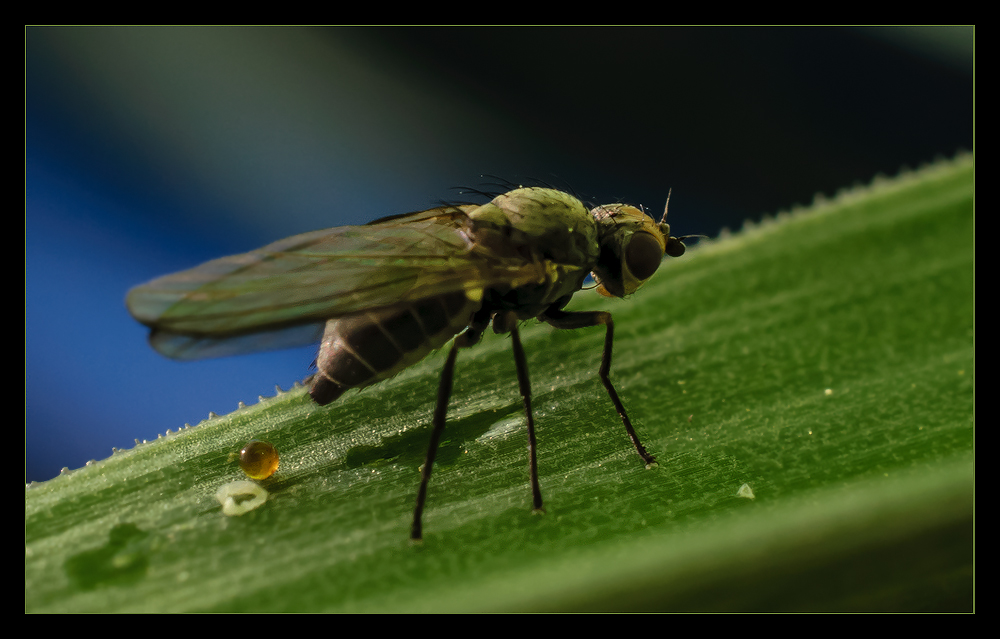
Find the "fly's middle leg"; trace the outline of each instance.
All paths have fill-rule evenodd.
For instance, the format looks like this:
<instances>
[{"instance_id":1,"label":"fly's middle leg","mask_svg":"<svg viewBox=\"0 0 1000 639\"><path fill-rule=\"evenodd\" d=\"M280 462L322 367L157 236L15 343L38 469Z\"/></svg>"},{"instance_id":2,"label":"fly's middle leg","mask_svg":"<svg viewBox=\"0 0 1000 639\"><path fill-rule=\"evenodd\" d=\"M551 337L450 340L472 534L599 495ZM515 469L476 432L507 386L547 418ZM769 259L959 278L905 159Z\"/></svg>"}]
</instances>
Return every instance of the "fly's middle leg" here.
<instances>
[{"instance_id":1,"label":"fly's middle leg","mask_svg":"<svg viewBox=\"0 0 1000 639\"><path fill-rule=\"evenodd\" d=\"M523 399L525 409L529 447L529 474L533 499L533 512L544 512L538 476L535 432L531 402L531 391L526 359L516 324L510 327L510 332L512 337L514 358L520 393Z\"/></svg>"},{"instance_id":2,"label":"fly's middle leg","mask_svg":"<svg viewBox=\"0 0 1000 639\"><path fill-rule=\"evenodd\" d=\"M531 400L531 389L525 352L521 343L515 314L511 312L497 312L492 318L494 333L511 333L517 379L525 410L529 449L529 473L533 502L533 512L540 513L544 512L543 504L538 476L536 439Z\"/></svg>"},{"instance_id":3,"label":"fly's middle leg","mask_svg":"<svg viewBox=\"0 0 1000 639\"><path fill-rule=\"evenodd\" d=\"M612 355L614 326L611 314L603 311L581 312L570 312L558 310L549 310L538 318L555 327L561 329L575 329L601 325L606 326L606 334L601 366L598 374L610 397L623 423L628 434L638 453L648 468L655 463L655 457L648 453L640 441L628 417L624 407L609 377Z\"/></svg>"}]
</instances>

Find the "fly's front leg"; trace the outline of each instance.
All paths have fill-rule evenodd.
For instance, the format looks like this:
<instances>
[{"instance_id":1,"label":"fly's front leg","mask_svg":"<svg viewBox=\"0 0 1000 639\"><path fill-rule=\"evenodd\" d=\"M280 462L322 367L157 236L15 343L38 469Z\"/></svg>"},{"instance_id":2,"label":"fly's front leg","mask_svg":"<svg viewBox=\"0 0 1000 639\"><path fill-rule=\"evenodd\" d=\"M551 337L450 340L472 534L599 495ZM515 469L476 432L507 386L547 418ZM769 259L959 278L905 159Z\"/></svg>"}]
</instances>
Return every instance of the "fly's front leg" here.
<instances>
[{"instance_id":1,"label":"fly's front leg","mask_svg":"<svg viewBox=\"0 0 1000 639\"><path fill-rule=\"evenodd\" d=\"M454 370L458 349L471 346L478 342L482 334L482 328L472 326L455 339L448 355L441 375L433 419L433 428L424 464L422 468L420 485L415 506L411 531L411 539L417 541L422 540L422 514L426 500L427 489L432 470L433 464L446 421L447 409L452 389Z\"/></svg>"},{"instance_id":2,"label":"fly's front leg","mask_svg":"<svg viewBox=\"0 0 1000 639\"><path fill-rule=\"evenodd\" d=\"M583 312L569 312L558 310L549 310L538 318L557 328L564 329L575 329L601 325L606 325L605 342L599 376L624 424L625 428L637 451L648 467L655 463L655 457L648 453L640 441L630 421L615 389L610 380L609 375L611 365L614 329L611 313L601 311Z\"/></svg>"}]
</instances>

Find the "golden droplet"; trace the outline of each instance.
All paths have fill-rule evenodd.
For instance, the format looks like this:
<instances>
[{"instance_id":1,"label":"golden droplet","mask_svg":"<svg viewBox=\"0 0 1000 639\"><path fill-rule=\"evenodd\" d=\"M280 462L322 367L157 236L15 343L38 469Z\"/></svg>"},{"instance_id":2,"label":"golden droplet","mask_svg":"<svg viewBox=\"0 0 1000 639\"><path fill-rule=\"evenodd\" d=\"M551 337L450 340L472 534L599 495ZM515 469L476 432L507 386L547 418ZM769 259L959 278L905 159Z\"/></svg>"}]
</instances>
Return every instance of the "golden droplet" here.
<instances>
[{"instance_id":1,"label":"golden droplet","mask_svg":"<svg viewBox=\"0 0 1000 639\"><path fill-rule=\"evenodd\" d=\"M253 479L260 480L268 478L275 473L279 465L279 455L277 449L269 443L251 439L240 452L239 465L246 475Z\"/></svg>"}]
</instances>

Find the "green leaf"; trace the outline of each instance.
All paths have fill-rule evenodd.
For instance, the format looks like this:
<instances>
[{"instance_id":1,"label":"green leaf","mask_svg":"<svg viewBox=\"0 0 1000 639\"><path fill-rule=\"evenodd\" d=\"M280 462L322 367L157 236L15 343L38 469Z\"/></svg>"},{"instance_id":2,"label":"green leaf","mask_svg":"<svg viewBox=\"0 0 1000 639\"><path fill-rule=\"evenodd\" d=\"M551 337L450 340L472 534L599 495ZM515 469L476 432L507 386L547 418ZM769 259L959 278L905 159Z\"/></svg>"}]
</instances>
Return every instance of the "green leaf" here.
<instances>
[{"instance_id":1,"label":"green leaf","mask_svg":"<svg viewBox=\"0 0 1000 639\"><path fill-rule=\"evenodd\" d=\"M644 443L660 465L645 469L596 376L603 340L602 328L562 332L530 321L522 332L533 383L545 515L531 515L523 415L507 336L488 335L478 347L460 352L448 426L430 485L423 544L409 543L409 526L443 353L437 353L393 379L320 409L300 387L25 489L25 611L139 611L971 610L973 605L974 373L974 168L966 157L850 192L667 260L654 279L630 300L606 300L584 291L570 308L613 310L617 327L612 378ZM283 456L264 505L238 518L223 515L214 493L227 482L244 479L232 455L252 437L272 442ZM747 483L755 498L737 495Z\"/></svg>"}]
</instances>

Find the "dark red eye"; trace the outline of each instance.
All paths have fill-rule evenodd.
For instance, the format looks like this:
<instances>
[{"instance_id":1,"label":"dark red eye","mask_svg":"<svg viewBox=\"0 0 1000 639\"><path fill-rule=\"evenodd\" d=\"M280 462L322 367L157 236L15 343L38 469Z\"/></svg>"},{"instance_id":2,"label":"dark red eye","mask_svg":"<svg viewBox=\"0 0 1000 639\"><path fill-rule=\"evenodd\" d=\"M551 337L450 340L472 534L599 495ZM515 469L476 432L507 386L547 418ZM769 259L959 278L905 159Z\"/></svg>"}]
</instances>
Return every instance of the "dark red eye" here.
<instances>
[{"instance_id":1,"label":"dark red eye","mask_svg":"<svg viewBox=\"0 0 1000 639\"><path fill-rule=\"evenodd\" d=\"M667 241L665 252L668 255L672 257L680 257L685 253L686 247L681 238L670 237Z\"/></svg>"},{"instance_id":2,"label":"dark red eye","mask_svg":"<svg viewBox=\"0 0 1000 639\"><path fill-rule=\"evenodd\" d=\"M630 273L638 280L644 281L653 275L662 261L664 252L657 240L651 234L644 232L637 232L631 238L626 250L626 265Z\"/></svg>"}]
</instances>

